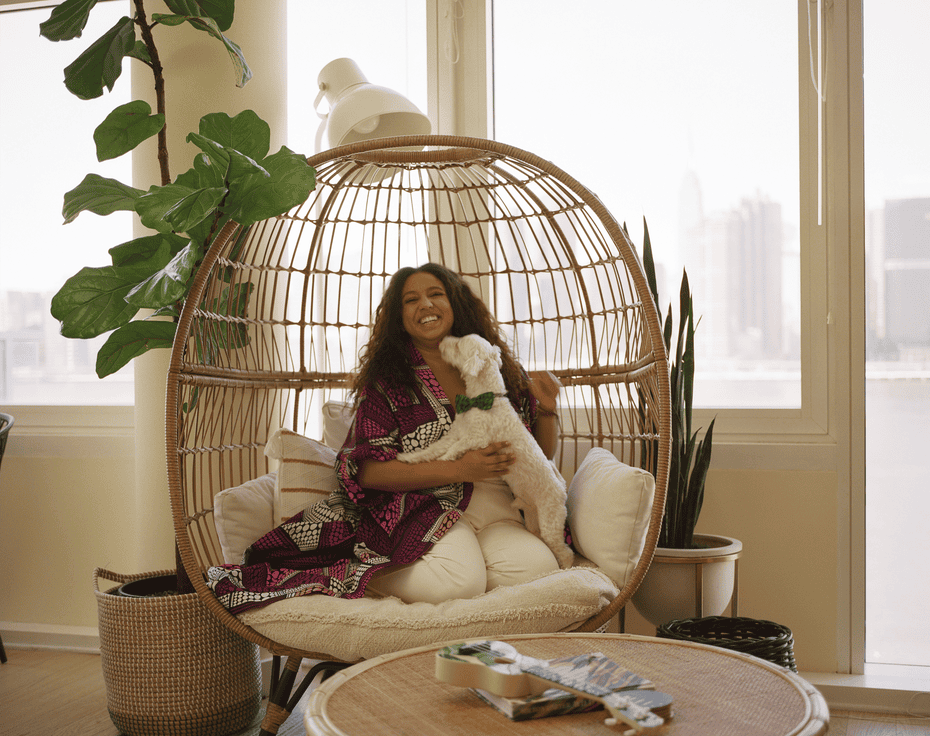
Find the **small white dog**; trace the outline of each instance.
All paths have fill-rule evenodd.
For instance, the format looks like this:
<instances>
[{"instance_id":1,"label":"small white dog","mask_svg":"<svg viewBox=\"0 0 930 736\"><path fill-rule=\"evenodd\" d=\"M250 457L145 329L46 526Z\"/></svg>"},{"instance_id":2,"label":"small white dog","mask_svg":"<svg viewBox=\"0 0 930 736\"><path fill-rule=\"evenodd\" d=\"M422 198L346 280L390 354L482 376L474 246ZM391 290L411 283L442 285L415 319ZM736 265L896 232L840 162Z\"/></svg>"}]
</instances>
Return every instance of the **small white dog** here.
<instances>
[{"instance_id":1,"label":"small white dog","mask_svg":"<svg viewBox=\"0 0 930 736\"><path fill-rule=\"evenodd\" d=\"M542 539L552 551L562 568L573 565L574 555L563 539L566 516L566 484L520 419L507 397L505 384L501 372L500 349L477 334L460 337L448 336L440 342L440 352L445 360L458 368L464 380L468 398L476 401L475 408L458 412L448 432L441 438L425 448L398 454L397 459L407 463L457 459L469 450L482 448L493 442L508 441L517 460L504 478L515 496L514 506L523 510L527 528Z\"/></svg>"}]
</instances>

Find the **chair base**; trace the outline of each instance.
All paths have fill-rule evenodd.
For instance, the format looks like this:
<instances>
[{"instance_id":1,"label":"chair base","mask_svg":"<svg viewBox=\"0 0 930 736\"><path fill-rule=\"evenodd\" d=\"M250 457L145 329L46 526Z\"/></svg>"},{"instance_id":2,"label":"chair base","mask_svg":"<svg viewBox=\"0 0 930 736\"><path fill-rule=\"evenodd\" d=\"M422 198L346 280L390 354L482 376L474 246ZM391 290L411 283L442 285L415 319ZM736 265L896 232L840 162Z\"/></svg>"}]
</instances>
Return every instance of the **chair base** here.
<instances>
[{"instance_id":1,"label":"chair base","mask_svg":"<svg viewBox=\"0 0 930 736\"><path fill-rule=\"evenodd\" d=\"M311 668L295 688L295 682L303 658L299 656L289 656L282 674L280 665L281 656L274 656L269 694L269 702L260 729L259 736L275 736L284 722L291 714L318 674L322 673L321 683L336 672L351 666L349 663L329 661L319 662Z\"/></svg>"}]
</instances>

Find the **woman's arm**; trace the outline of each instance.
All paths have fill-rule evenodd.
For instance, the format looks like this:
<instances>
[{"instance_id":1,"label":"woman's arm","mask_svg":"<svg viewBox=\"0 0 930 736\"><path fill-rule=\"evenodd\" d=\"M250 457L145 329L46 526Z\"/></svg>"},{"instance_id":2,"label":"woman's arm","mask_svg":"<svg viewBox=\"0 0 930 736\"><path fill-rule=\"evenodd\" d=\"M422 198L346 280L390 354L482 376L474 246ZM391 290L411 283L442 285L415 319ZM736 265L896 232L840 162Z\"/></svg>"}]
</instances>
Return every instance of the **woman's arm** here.
<instances>
[{"instance_id":1,"label":"woman's arm","mask_svg":"<svg viewBox=\"0 0 930 736\"><path fill-rule=\"evenodd\" d=\"M537 419L533 431L533 435L545 456L547 458L551 460L555 455L558 445L560 434L559 421L557 416L554 411L550 413L541 410L537 415Z\"/></svg>"},{"instance_id":2,"label":"woman's arm","mask_svg":"<svg viewBox=\"0 0 930 736\"><path fill-rule=\"evenodd\" d=\"M557 402L561 385L555 377L548 371L536 371L529 374L529 389L537 401L537 416L533 431L533 435L546 457L552 460L557 449L560 435L559 420L556 412L558 407Z\"/></svg>"},{"instance_id":3,"label":"woman's arm","mask_svg":"<svg viewBox=\"0 0 930 736\"><path fill-rule=\"evenodd\" d=\"M360 463L357 480L361 486L390 492L409 492L463 482L473 482L503 476L508 471L515 460L515 456L507 450L509 443L498 442L481 449L469 451L457 460L445 461L441 460L410 464L397 460L380 461L368 459Z\"/></svg>"}]
</instances>

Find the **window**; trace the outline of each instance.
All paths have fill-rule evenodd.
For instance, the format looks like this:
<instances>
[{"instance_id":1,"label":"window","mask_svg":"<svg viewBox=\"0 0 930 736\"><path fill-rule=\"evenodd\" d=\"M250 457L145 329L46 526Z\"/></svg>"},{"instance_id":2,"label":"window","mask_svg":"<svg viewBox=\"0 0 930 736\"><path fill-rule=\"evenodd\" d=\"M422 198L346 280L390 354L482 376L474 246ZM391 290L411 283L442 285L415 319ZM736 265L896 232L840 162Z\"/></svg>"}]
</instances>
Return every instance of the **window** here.
<instances>
[{"instance_id":1,"label":"window","mask_svg":"<svg viewBox=\"0 0 930 736\"><path fill-rule=\"evenodd\" d=\"M125 2L99 3L80 40L55 44L39 36L38 27L49 16L50 8L0 11L0 402L4 405L93 405L132 404L133 394L131 366L102 382L95 374L96 352L106 337L85 341L65 339L58 334L58 325L49 312L50 299L67 279L85 265L106 265L109 261L107 249L133 238L131 213L117 213L104 218L85 212L65 228L62 224L61 207L63 195L91 172L131 182L131 161L128 156L102 163L96 161L92 132L113 108L130 100L128 79L120 79L112 93L88 102L76 98L62 85L63 69L128 11Z\"/></svg>"},{"instance_id":2,"label":"window","mask_svg":"<svg viewBox=\"0 0 930 736\"><path fill-rule=\"evenodd\" d=\"M921 625L930 606L930 585L925 567L930 556L930 537L926 532L927 505L925 487L930 465L925 446L930 428L930 322L926 317L930 284L930 147L923 122L930 113L930 101L917 82L930 74L930 56L923 33L930 23L930 6L918 0L887 5L873 0L864 3L865 84L866 238L867 345L866 360L866 542L869 552L866 577L867 617L866 662L878 665L930 665L930 644Z\"/></svg>"},{"instance_id":3,"label":"window","mask_svg":"<svg viewBox=\"0 0 930 736\"><path fill-rule=\"evenodd\" d=\"M559 165L593 191L620 221L626 220L634 242L642 253L642 219L647 221L656 258L661 310L666 315L670 301L677 319L682 268L687 269L697 319L696 406L800 408L800 222L798 105L798 24L796 8L781 2L758 3L748 15L742 4L731 0L701 2L633 3L593 0L570 4L549 0L509 0L494 4L494 122L496 139L523 147Z\"/></svg>"}]
</instances>

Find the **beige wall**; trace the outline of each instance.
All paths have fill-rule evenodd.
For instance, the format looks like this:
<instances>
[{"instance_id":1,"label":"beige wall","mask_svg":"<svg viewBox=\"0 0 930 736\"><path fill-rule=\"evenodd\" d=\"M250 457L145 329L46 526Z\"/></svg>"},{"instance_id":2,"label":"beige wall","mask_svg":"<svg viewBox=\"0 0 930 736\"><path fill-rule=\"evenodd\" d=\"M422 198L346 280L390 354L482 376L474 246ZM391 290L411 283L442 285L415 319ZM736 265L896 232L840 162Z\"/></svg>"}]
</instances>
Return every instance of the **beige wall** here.
<instances>
[{"instance_id":1,"label":"beige wall","mask_svg":"<svg viewBox=\"0 0 930 736\"><path fill-rule=\"evenodd\" d=\"M18 423L11 434L0 474L0 596L0 621L14 624L48 626L57 631L62 627L96 627L96 605L92 590L92 572L98 566L125 573L134 571L134 451L132 435L112 436L105 434L80 437L20 430ZM18 419L16 408L7 408Z\"/></svg>"},{"instance_id":2,"label":"beige wall","mask_svg":"<svg viewBox=\"0 0 930 736\"><path fill-rule=\"evenodd\" d=\"M740 564L740 615L774 621L791 629L795 639L794 651L799 669L806 671L834 672L837 658L838 581L836 474L831 472L712 470L709 475L704 507L697 530L738 538L744 544ZM632 609L628 611L627 632L654 636L655 629Z\"/></svg>"}]
</instances>

